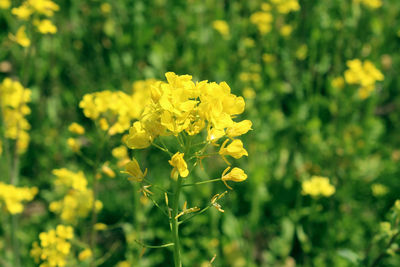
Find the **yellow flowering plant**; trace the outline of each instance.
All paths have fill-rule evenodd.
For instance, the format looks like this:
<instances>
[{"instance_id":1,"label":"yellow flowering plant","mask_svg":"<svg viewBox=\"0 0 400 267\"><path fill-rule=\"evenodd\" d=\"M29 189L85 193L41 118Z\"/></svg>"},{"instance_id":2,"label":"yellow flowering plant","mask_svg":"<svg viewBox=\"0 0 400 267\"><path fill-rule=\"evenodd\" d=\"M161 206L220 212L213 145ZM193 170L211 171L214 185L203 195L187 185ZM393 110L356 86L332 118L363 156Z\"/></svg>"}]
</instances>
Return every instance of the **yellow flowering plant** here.
<instances>
[{"instance_id":1,"label":"yellow flowering plant","mask_svg":"<svg viewBox=\"0 0 400 267\"><path fill-rule=\"evenodd\" d=\"M169 164L172 168L170 176L171 185L173 192L165 191L166 209L151 198L152 193L148 188L153 185L147 177L147 169L143 172L135 158L126 165L126 173L130 175L130 180L141 183L143 193L168 217L170 225L173 242L164 245L151 247L164 247L173 246L175 266L182 266L179 233L179 225L187 221L196 215L204 212L212 206L223 213L222 207L216 201L226 194L218 194L212 198L208 206L202 209L196 207L188 208L186 200L181 211L179 207L180 197L184 187L222 181L228 188L232 189L226 182L242 182L248 178L242 169L235 167L228 173L231 164L226 157L238 159L249 155L238 137L248 132L252 126L251 121L247 120L236 122L235 120L245 109L244 99L233 94L227 83L223 82L219 83L204 81L194 82L191 75L177 75L171 71L165 74L167 81L154 83L149 87L150 99L139 118L131 127L128 134L124 139L127 146L131 149L142 149L153 146L170 156ZM193 169L198 166L202 166L202 160L212 157L219 157L229 165L222 174L220 178L203 181L187 182L193 178ZM166 142L174 140L175 146L168 146ZM177 151L172 152L172 147L178 147ZM170 206L169 197L173 198ZM219 147L218 152L214 150ZM179 219L186 216L184 220ZM145 245L138 241L139 244Z\"/></svg>"}]
</instances>

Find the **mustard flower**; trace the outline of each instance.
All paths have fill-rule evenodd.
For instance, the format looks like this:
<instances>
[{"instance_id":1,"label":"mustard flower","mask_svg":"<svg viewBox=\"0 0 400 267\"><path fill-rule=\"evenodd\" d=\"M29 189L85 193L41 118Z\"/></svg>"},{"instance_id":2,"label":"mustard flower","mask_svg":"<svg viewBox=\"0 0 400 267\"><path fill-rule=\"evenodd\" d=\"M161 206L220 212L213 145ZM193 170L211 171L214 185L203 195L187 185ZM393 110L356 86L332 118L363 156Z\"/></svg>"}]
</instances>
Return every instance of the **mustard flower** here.
<instances>
[{"instance_id":1,"label":"mustard flower","mask_svg":"<svg viewBox=\"0 0 400 267\"><path fill-rule=\"evenodd\" d=\"M228 139L224 141L224 142L221 146L219 153L224 160L229 164L225 157L226 156L228 155L233 157L236 159L238 159L242 157L243 156L248 156L248 154L246 150L244 149L242 141L238 139L233 140L227 147L226 145L229 141L229 139Z\"/></svg>"},{"instance_id":2,"label":"mustard flower","mask_svg":"<svg viewBox=\"0 0 400 267\"><path fill-rule=\"evenodd\" d=\"M26 33L25 30L25 26L21 26L17 31L18 32L14 35L10 33L9 36L10 40L11 40L17 43L23 47L29 47L31 43L30 39L28 38Z\"/></svg>"},{"instance_id":3,"label":"mustard flower","mask_svg":"<svg viewBox=\"0 0 400 267\"><path fill-rule=\"evenodd\" d=\"M229 37L230 33L230 31L229 26L227 22L223 20L214 20L212 26L213 24L213 28L217 31L223 36L226 38Z\"/></svg>"},{"instance_id":4,"label":"mustard flower","mask_svg":"<svg viewBox=\"0 0 400 267\"><path fill-rule=\"evenodd\" d=\"M45 34L55 34L57 31L57 27L49 20L47 18L36 23L37 28L40 33Z\"/></svg>"},{"instance_id":5,"label":"mustard flower","mask_svg":"<svg viewBox=\"0 0 400 267\"><path fill-rule=\"evenodd\" d=\"M247 176L243 170L239 168L235 167L228 173L228 172L230 169L230 167L228 167L223 171L221 179L224 183L229 189L233 189L227 184L227 181L240 182L241 182L247 179Z\"/></svg>"},{"instance_id":6,"label":"mustard flower","mask_svg":"<svg viewBox=\"0 0 400 267\"><path fill-rule=\"evenodd\" d=\"M72 133L80 135L82 135L86 132L85 131L84 127L79 124L75 122L73 122L73 123L69 125L68 130Z\"/></svg>"},{"instance_id":7,"label":"mustard flower","mask_svg":"<svg viewBox=\"0 0 400 267\"><path fill-rule=\"evenodd\" d=\"M174 178L176 177L176 171L178 171L180 176L183 177L187 177L189 173L187 166L187 164L184 159L184 153L177 152L177 153L173 155L169 161L169 164L174 167L172 171L171 172L171 177Z\"/></svg>"},{"instance_id":8,"label":"mustard flower","mask_svg":"<svg viewBox=\"0 0 400 267\"><path fill-rule=\"evenodd\" d=\"M302 183L302 194L306 195L310 195L313 197L317 197L321 195L325 197L329 197L335 193L335 186L331 185L328 178L319 176L312 176L311 179L307 180Z\"/></svg>"},{"instance_id":9,"label":"mustard flower","mask_svg":"<svg viewBox=\"0 0 400 267\"><path fill-rule=\"evenodd\" d=\"M132 158L132 161L128 162L125 166L125 170L127 171L123 172L131 175L131 177L127 178L133 181L140 182L144 179L147 174L147 168L143 173L142 171L139 165L139 164L135 158Z\"/></svg>"}]
</instances>

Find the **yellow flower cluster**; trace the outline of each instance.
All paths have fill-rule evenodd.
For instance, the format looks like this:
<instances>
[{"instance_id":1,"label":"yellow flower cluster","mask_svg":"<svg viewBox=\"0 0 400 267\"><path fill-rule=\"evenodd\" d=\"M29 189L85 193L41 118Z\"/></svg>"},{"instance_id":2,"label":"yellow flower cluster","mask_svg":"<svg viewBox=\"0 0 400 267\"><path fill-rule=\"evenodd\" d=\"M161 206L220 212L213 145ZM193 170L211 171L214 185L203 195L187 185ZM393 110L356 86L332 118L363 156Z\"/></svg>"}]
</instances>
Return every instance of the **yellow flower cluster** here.
<instances>
[{"instance_id":1,"label":"yellow flower cluster","mask_svg":"<svg viewBox=\"0 0 400 267\"><path fill-rule=\"evenodd\" d=\"M0 182L0 207L4 205L5 210L12 214L17 214L22 212L24 208L22 202L27 201L31 201L38 192L38 189L35 187L30 188L26 187L18 187Z\"/></svg>"},{"instance_id":2,"label":"yellow flower cluster","mask_svg":"<svg viewBox=\"0 0 400 267\"><path fill-rule=\"evenodd\" d=\"M31 250L30 255L35 259L36 263L41 263L38 267L63 267L67 265L68 257L71 251L71 245L70 241L74 236L73 229L71 226L59 225L55 228L57 229L52 229L47 232L43 232L39 234L40 244L38 242L34 242Z\"/></svg>"},{"instance_id":3,"label":"yellow flower cluster","mask_svg":"<svg viewBox=\"0 0 400 267\"><path fill-rule=\"evenodd\" d=\"M347 61L348 68L344 74L345 81L349 84L353 84L360 85L358 92L360 98L363 99L369 97L372 92L375 88L376 81L383 81L384 76L371 62L367 60L363 62L357 59Z\"/></svg>"},{"instance_id":4,"label":"yellow flower cluster","mask_svg":"<svg viewBox=\"0 0 400 267\"><path fill-rule=\"evenodd\" d=\"M261 6L261 11L254 12L250 17L250 22L256 25L260 33L264 35L270 32L272 28L272 24L274 19L272 12L274 7L279 14L287 14L291 12L297 11L301 8L297 0L270 0L271 4L267 3L263 3ZM290 35L293 29L290 25L282 25L280 29L281 35L286 36Z\"/></svg>"},{"instance_id":5,"label":"yellow flower cluster","mask_svg":"<svg viewBox=\"0 0 400 267\"><path fill-rule=\"evenodd\" d=\"M137 149L149 147L156 137L161 136L177 135L182 132L186 132L189 135L196 135L207 126L208 140L214 142L228 133L231 138L246 133L251 127L244 128L249 123L237 123L233 121L234 116L241 114L244 110L245 104L244 99L231 94L231 89L224 81L219 84L214 82L210 83L206 81L194 83L190 75L185 75L179 76L171 72L166 73L167 82L159 83L151 88L151 101L145 108L139 121L135 122L129 131L129 135L126 139L126 143L130 149Z\"/></svg>"},{"instance_id":6,"label":"yellow flower cluster","mask_svg":"<svg viewBox=\"0 0 400 267\"><path fill-rule=\"evenodd\" d=\"M359 3L361 3L366 6L373 9L376 9L382 6L382 0L354 0L354 2Z\"/></svg>"},{"instance_id":7,"label":"yellow flower cluster","mask_svg":"<svg viewBox=\"0 0 400 267\"><path fill-rule=\"evenodd\" d=\"M204 81L193 83L191 75L178 75L169 71L166 75L167 82L160 82L151 86L151 102L145 107L140 119L133 124L129 131L129 135L125 139L127 146L132 149L140 149L149 147L157 136L175 136L179 138L184 133L190 136L199 134L205 128L207 132L207 143L215 144L220 138L227 137L220 148L219 153L224 160L229 164L225 157L231 156L237 159L248 154L241 141L235 138L244 134L251 130L252 123L248 119L237 123L233 119L244 111L245 103L243 98L232 94L229 86L224 82L219 83ZM178 174L182 177L187 177L189 173L183 153L178 152L169 160L170 165L174 167L170 177L177 178ZM141 181L145 175L135 160L127 167L127 172L137 181ZM227 180L237 181L241 179L229 178L233 175L223 178ZM243 181L247 176L243 173L239 175Z\"/></svg>"},{"instance_id":8,"label":"yellow flower cluster","mask_svg":"<svg viewBox=\"0 0 400 267\"><path fill-rule=\"evenodd\" d=\"M51 0L26 0L18 7L14 7L11 11L12 14L16 16L19 20L26 21L32 18L32 23L40 33L45 34L53 34L57 32L57 27L47 18L53 16L55 11L59 11L59 6ZM25 31L26 25L20 26L15 35L11 34L10 33L9 38L24 47L30 46L30 40Z\"/></svg>"},{"instance_id":9,"label":"yellow flower cluster","mask_svg":"<svg viewBox=\"0 0 400 267\"><path fill-rule=\"evenodd\" d=\"M0 85L0 110L2 114L2 118L5 129L5 138L16 140L17 148L19 153L24 153L28 146L30 139L27 131L30 129L30 125L25 116L30 113L30 108L26 105L30 101L31 91L28 89L23 87L20 82L11 80L10 78L5 78Z\"/></svg>"},{"instance_id":10,"label":"yellow flower cluster","mask_svg":"<svg viewBox=\"0 0 400 267\"><path fill-rule=\"evenodd\" d=\"M71 223L76 223L77 219L87 217L91 210L92 210L94 199L93 191L87 187L87 181L83 173L84 172L73 172L64 168L53 170L53 174L57 177L54 184L58 190L66 193L63 199L51 202L49 209L53 212L60 214L61 220ZM96 199L95 206L99 211L102 207L102 202Z\"/></svg>"},{"instance_id":11,"label":"yellow flower cluster","mask_svg":"<svg viewBox=\"0 0 400 267\"><path fill-rule=\"evenodd\" d=\"M131 126L131 121L139 117L145 103L147 102L148 96L147 84L142 82L134 84L134 93L130 95L120 91L113 92L108 90L84 95L84 96L79 105L83 110L85 116L93 120L98 121L99 126L102 130L107 131L109 135L113 135L124 132L126 130Z\"/></svg>"},{"instance_id":12,"label":"yellow flower cluster","mask_svg":"<svg viewBox=\"0 0 400 267\"><path fill-rule=\"evenodd\" d=\"M310 195L313 197L317 197L321 195L325 197L329 197L335 193L335 186L331 185L328 178L319 176L312 176L310 180L303 181L302 186L302 194L306 195Z\"/></svg>"}]
</instances>

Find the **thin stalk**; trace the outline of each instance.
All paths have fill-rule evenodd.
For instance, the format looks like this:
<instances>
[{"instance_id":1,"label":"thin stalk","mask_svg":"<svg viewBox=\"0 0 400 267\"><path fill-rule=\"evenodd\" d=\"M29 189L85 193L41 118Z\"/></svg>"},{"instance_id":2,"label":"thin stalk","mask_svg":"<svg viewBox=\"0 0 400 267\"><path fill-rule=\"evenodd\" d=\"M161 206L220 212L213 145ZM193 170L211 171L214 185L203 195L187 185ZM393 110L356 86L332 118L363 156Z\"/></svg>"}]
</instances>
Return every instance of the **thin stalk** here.
<instances>
[{"instance_id":1,"label":"thin stalk","mask_svg":"<svg viewBox=\"0 0 400 267\"><path fill-rule=\"evenodd\" d=\"M183 186L181 187L192 186L204 184L211 183L223 180L220 178L216 178L218 179L214 179L205 181L199 182L188 184L181 185Z\"/></svg>"},{"instance_id":2,"label":"thin stalk","mask_svg":"<svg viewBox=\"0 0 400 267\"><path fill-rule=\"evenodd\" d=\"M178 218L176 218L177 214L178 214L179 198L182 185L182 178L178 176L178 180L176 182L174 192L172 211L172 215L170 219L171 221L171 229L172 237L174 245L174 261L175 267L180 267L182 266L181 259L180 244L179 235L179 227Z\"/></svg>"}]
</instances>

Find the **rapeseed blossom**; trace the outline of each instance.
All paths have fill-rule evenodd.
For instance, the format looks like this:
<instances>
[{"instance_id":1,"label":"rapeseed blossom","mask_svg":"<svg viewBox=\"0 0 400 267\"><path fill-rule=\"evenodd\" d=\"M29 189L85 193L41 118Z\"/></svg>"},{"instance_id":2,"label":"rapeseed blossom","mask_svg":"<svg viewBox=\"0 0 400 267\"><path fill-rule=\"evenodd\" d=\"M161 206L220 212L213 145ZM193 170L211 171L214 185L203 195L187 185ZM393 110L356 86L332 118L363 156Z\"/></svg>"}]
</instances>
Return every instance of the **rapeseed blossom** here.
<instances>
[{"instance_id":1,"label":"rapeseed blossom","mask_svg":"<svg viewBox=\"0 0 400 267\"><path fill-rule=\"evenodd\" d=\"M62 267L67 266L68 257L71 253L71 241L74 237L73 229L71 226L59 225L55 228L57 229L52 229L46 232L39 233L39 238L40 242L34 242L33 247L30 252L30 255L35 259L36 263L41 263L40 266L43 267Z\"/></svg>"},{"instance_id":2,"label":"rapeseed blossom","mask_svg":"<svg viewBox=\"0 0 400 267\"><path fill-rule=\"evenodd\" d=\"M277 15L281 14L285 15L291 12L294 12L300 10L300 6L297 0L271 0L270 3L263 3L261 6L261 10L254 12L250 17L250 22L257 26L259 32L263 35L267 34L272 30L273 26L274 18L274 14ZM286 37L290 35L293 30L291 25L284 24L279 29L282 36ZM274 13L275 9L277 11Z\"/></svg>"},{"instance_id":3,"label":"rapeseed blossom","mask_svg":"<svg viewBox=\"0 0 400 267\"><path fill-rule=\"evenodd\" d=\"M28 132L31 126L24 116L30 114L30 109L27 104L30 102L31 91L28 89L23 87L20 82L11 80L10 78L5 78L0 85L0 109L5 129L5 137L9 139L16 140L17 148L19 153L24 153L28 146L30 138Z\"/></svg>"},{"instance_id":4,"label":"rapeseed blossom","mask_svg":"<svg viewBox=\"0 0 400 267\"><path fill-rule=\"evenodd\" d=\"M49 207L50 211L60 214L61 220L71 223L76 223L78 218L83 218L87 217L92 209L94 202L96 210L100 210L102 207L101 201L97 200L95 201L92 189L88 188L87 185L88 184L83 172L73 172L67 169L63 168L53 170L53 173L56 177L54 184L58 192L64 193L64 197L60 200L51 202Z\"/></svg>"},{"instance_id":5,"label":"rapeseed blossom","mask_svg":"<svg viewBox=\"0 0 400 267\"><path fill-rule=\"evenodd\" d=\"M150 101L145 107L138 121L134 122L127 135L124 139L127 146L132 149L140 149L148 147L160 136L175 136L179 142L182 135L192 136L199 135L204 129L207 133L206 143L219 146L218 141L225 138L219 150L219 154L228 164L227 155L237 159L248 155L241 140L236 138L250 131L253 124L248 120L234 122L235 117L244 111L245 105L244 99L231 93L230 87L224 82L218 83L205 81L193 82L191 75L177 75L172 72L166 73L167 82L156 82L150 88ZM185 159L185 154L178 151L171 158L169 163L173 168L170 176L176 180L178 176L186 178L189 174L188 164ZM144 175L135 159L126 166L127 173L131 174L132 180L142 182ZM244 171L236 181L243 180L245 176ZM205 156L197 155L199 161ZM233 175L238 171L234 167Z\"/></svg>"},{"instance_id":6,"label":"rapeseed blossom","mask_svg":"<svg viewBox=\"0 0 400 267\"><path fill-rule=\"evenodd\" d=\"M126 131L131 125L131 121L139 117L145 104L149 96L149 90L144 90L140 84L134 84L134 93L131 95L125 93L121 91L113 92L108 90L85 95L79 104L79 105L83 110L85 116L99 123L99 127L104 131L107 131L109 135L114 135ZM146 85L144 89L148 89Z\"/></svg>"},{"instance_id":7,"label":"rapeseed blossom","mask_svg":"<svg viewBox=\"0 0 400 267\"><path fill-rule=\"evenodd\" d=\"M18 214L22 212L24 208L23 202L32 200L38 192L38 189L35 187L30 188L28 187L17 187L13 185L7 184L0 182L0 207L4 208L8 212L11 214Z\"/></svg>"},{"instance_id":8,"label":"rapeseed blossom","mask_svg":"<svg viewBox=\"0 0 400 267\"><path fill-rule=\"evenodd\" d=\"M186 162L184 159L184 153L177 152L177 153L172 156L170 161L169 162L170 165L174 167L171 173L171 177L176 177L176 171L178 171L180 176L183 177L187 177L189 173Z\"/></svg>"},{"instance_id":9,"label":"rapeseed blossom","mask_svg":"<svg viewBox=\"0 0 400 267\"><path fill-rule=\"evenodd\" d=\"M229 38L230 33L230 29L228 23L226 21L222 20L214 20L212 24L214 29L220 33L224 38Z\"/></svg>"},{"instance_id":10,"label":"rapeseed blossom","mask_svg":"<svg viewBox=\"0 0 400 267\"><path fill-rule=\"evenodd\" d=\"M12 8L11 13L15 16L20 20L26 21L32 18L34 18L31 24L35 25L38 31L43 34L55 34L57 31L57 27L47 18L53 16L55 11L59 11L59 6L51 0L27 0L22 2L20 6ZM24 47L30 46L30 40L27 35L25 31L25 25L22 25L17 31L15 35L9 33L9 38ZM40 19L44 17L47 19Z\"/></svg>"},{"instance_id":11,"label":"rapeseed blossom","mask_svg":"<svg viewBox=\"0 0 400 267\"><path fill-rule=\"evenodd\" d=\"M335 186L331 185L328 178L319 176L312 176L310 180L303 181L302 186L302 194L307 195L311 195L312 197L316 197L321 196L328 197L334 194L335 192Z\"/></svg>"},{"instance_id":12,"label":"rapeseed blossom","mask_svg":"<svg viewBox=\"0 0 400 267\"><path fill-rule=\"evenodd\" d=\"M17 43L23 47L29 47L31 43L31 42L27 35L25 31L26 27L24 26L20 26L15 35L9 33L9 39Z\"/></svg>"},{"instance_id":13,"label":"rapeseed blossom","mask_svg":"<svg viewBox=\"0 0 400 267\"><path fill-rule=\"evenodd\" d=\"M373 64L373 63L367 60L363 62L357 59L347 61L348 69L345 71L344 76L345 81L349 84L359 85L360 87L358 91L359 97L362 99L368 98L375 88L376 81L383 81L384 76Z\"/></svg>"}]
</instances>

